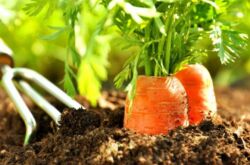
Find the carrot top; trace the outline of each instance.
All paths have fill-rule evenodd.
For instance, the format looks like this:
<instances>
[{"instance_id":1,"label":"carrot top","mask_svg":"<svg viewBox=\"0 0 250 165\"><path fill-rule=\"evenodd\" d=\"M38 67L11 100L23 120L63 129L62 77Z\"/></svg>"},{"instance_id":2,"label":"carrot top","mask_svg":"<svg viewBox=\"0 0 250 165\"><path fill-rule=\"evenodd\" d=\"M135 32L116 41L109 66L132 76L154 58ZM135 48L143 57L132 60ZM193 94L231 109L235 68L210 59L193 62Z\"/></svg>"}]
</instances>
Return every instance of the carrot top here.
<instances>
[{"instance_id":1,"label":"carrot top","mask_svg":"<svg viewBox=\"0 0 250 165\"><path fill-rule=\"evenodd\" d=\"M116 86L119 87L127 83L127 89L129 92L129 98L133 98L133 93L136 81L139 71L143 70L142 74L150 76L166 76L174 73L180 70L183 65L200 62L207 54L210 51L216 52L222 64L234 61L241 49L246 46L247 35L236 31L235 28L235 22L227 22L225 17L228 13L228 10L234 1L232 0L149 0L145 1L137 0L114 0L108 3L109 9L115 13L113 18L115 25L119 28L123 35L129 42L131 46L139 47L139 53L132 56L125 64L123 70L119 73L115 79ZM211 49L201 44L204 39L210 38L212 47Z\"/></svg>"},{"instance_id":2,"label":"carrot top","mask_svg":"<svg viewBox=\"0 0 250 165\"><path fill-rule=\"evenodd\" d=\"M208 52L212 51L217 53L222 63L227 63L235 60L239 52L245 45L246 35L242 33L235 31L235 22L230 22L226 20L230 14L229 10L237 0L68 0L30 0L24 7L26 13L33 16L41 13L46 13L46 18L59 8L63 14L64 26L50 26L56 32L42 38L49 40L56 38L65 31L68 37L67 50L67 56L65 59L65 70L64 85L69 94L73 95L77 91L86 96L94 105L100 95L101 81L107 80L108 53L111 39L118 34L113 31L118 31L122 37L126 39L129 46L137 47L138 53L134 54L125 64L123 69L114 80L117 87L127 85L130 97L131 98L138 74L142 74L152 76L164 76L172 74L181 69L184 64L196 63L205 57ZM209 38L212 45L206 45ZM74 85L76 81L78 85L78 91Z\"/></svg>"}]
</instances>

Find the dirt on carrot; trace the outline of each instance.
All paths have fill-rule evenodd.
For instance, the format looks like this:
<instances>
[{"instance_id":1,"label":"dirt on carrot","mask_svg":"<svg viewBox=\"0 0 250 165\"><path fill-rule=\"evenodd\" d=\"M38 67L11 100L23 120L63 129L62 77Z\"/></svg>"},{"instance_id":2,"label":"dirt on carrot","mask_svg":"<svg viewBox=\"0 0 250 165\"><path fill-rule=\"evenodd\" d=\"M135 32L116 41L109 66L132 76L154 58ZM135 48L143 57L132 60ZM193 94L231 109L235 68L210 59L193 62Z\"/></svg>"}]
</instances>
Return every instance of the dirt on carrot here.
<instances>
[{"instance_id":1,"label":"dirt on carrot","mask_svg":"<svg viewBox=\"0 0 250 165\"><path fill-rule=\"evenodd\" d=\"M177 128L176 130L170 131L168 135L160 135L154 136L138 134L123 128L123 118L124 110L123 105L117 104L125 99L118 93L115 95L106 92L106 100L111 104L117 105L115 109L105 108L91 108L87 111L74 111L67 109L64 110L60 129L55 129L52 124L50 118L31 104L30 105L38 120L39 127L38 132L39 137L35 138L31 144L22 148L22 142L25 128L20 118L15 112L11 103L4 93L0 92L0 97L1 101L0 106L0 164L210 164L214 164L218 165L223 164L248 164L250 160L250 118L246 117L250 115L249 109L250 105L248 98L250 91L234 89L217 89L218 113L221 117L217 117L216 120L207 120L196 126L190 126L186 128ZM82 121L89 118L89 122ZM62 106L58 104L58 107Z\"/></svg>"}]
</instances>

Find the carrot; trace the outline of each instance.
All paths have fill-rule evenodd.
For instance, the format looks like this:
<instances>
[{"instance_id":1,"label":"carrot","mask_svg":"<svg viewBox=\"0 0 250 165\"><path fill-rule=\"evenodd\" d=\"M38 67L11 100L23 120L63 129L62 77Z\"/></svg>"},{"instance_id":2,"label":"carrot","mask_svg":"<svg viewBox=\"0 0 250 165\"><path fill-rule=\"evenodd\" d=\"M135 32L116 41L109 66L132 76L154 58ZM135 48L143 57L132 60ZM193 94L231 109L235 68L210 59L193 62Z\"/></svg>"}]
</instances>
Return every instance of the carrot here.
<instances>
[{"instance_id":1,"label":"carrot","mask_svg":"<svg viewBox=\"0 0 250 165\"><path fill-rule=\"evenodd\" d=\"M217 106L216 101L213 85L212 79L208 71L203 65L198 64L194 64L192 65L188 65L182 70L176 73L175 76L176 77L181 81L187 93L188 99L189 110L188 113L189 119L189 123L194 125L198 124L203 120L208 117L215 114L217 110Z\"/></svg>"},{"instance_id":2,"label":"carrot","mask_svg":"<svg viewBox=\"0 0 250 165\"><path fill-rule=\"evenodd\" d=\"M137 80L134 99L132 101L132 107L129 106L130 102L127 97L125 109L124 127L129 129L140 133L153 134L165 134L169 131L179 126L186 126L188 123L188 119L187 112L188 108L187 103L187 96L185 90L180 81L176 78L171 76L167 77L139 76Z\"/></svg>"}]
</instances>

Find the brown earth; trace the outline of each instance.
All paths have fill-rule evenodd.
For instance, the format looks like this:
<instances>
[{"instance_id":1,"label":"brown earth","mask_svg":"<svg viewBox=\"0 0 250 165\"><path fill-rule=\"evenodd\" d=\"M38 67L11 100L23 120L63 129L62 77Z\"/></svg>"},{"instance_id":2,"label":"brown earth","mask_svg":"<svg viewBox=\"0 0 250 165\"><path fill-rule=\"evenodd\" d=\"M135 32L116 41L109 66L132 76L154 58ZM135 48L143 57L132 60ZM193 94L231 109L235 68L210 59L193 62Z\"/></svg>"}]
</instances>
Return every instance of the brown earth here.
<instances>
[{"instance_id":1,"label":"brown earth","mask_svg":"<svg viewBox=\"0 0 250 165\"><path fill-rule=\"evenodd\" d=\"M179 128L171 132L167 135L152 136L137 134L123 128L123 107L125 95L114 91L110 92L105 92L98 108L91 108L83 97L76 98L90 110L75 110L65 109L54 100L49 98L53 104L63 111L62 119L60 129L57 129L49 117L36 107L27 99L26 100L34 115L39 125L37 133L30 145L23 147L22 145L25 129L23 122L15 111L13 105L4 92L0 89L0 164L96 164L188 164L250 164L250 91L239 89L216 89L218 105L218 115L215 119L205 121L198 126L190 126L186 128Z\"/></svg>"}]
</instances>

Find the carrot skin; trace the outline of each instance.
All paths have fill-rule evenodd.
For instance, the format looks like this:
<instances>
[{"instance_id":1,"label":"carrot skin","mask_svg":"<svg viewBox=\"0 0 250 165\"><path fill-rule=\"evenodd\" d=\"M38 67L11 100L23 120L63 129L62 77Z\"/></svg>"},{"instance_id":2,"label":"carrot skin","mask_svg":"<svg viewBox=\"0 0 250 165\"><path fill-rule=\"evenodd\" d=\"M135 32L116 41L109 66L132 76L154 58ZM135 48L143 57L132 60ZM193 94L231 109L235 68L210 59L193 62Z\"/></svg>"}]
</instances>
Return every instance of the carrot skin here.
<instances>
[{"instance_id":1,"label":"carrot skin","mask_svg":"<svg viewBox=\"0 0 250 165\"><path fill-rule=\"evenodd\" d=\"M189 107L188 113L189 119L189 123L193 125L197 125L198 124L206 118L211 117L215 114L217 110L217 106L216 101L212 79L208 71L203 65L197 64L192 64L194 65L189 65L187 66L182 70L176 73L175 76L176 77L181 81L187 93L188 99L188 103Z\"/></svg>"},{"instance_id":2,"label":"carrot skin","mask_svg":"<svg viewBox=\"0 0 250 165\"><path fill-rule=\"evenodd\" d=\"M132 102L132 106L129 108L130 101L127 99L126 101L124 123L124 127L139 133L152 134L165 134L169 131L179 126L185 126L188 124L188 120L187 109L188 109L187 102L187 95L184 88L181 83L177 78L173 77L158 77L138 76L137 82L135 96Z\"/></svg>"}]
</instances>

